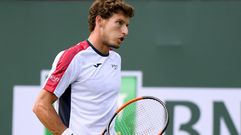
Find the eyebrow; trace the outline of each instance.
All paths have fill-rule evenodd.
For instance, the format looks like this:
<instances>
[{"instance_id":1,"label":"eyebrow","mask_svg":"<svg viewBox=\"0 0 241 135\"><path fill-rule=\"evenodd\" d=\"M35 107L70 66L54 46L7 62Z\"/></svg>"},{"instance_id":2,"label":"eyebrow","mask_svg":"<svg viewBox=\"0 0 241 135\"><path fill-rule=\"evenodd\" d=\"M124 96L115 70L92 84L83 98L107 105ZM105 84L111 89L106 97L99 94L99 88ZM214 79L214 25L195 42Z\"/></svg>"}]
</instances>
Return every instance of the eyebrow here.
<instances>
[{"instance_id":1,"label":"eyebrow","mask_svg":"<svg viewBox=\"0 0 241 135\"><path fill-rule=\"evenodd\" d=\"M119 21L120 21L124 23L128 26L130 24L123 19L119 18L119 19L116 20Z\"/></svg>"}]
</instances>

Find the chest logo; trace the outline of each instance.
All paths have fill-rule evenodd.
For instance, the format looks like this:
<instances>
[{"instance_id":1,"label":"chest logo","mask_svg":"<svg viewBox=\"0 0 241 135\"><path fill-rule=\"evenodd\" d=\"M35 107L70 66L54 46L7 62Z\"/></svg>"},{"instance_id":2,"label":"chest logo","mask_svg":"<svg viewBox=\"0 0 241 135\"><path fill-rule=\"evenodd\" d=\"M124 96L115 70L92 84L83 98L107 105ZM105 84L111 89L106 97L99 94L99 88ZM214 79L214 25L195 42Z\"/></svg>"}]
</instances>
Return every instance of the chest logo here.
<instances>
[{"instance_id":1,"label":"chest logo","mask_svg":"<svg viewBox=\"0 0 241 135\"><path fill-rule=\"evenodd\" d=\"M118 67L118 65L113 64L111 65L114 70L116 70Z\"/></svg>"},{"instance_id":2,"label":"chest logo","mask_svg":"<svg viewBox=\"0 0 241 135\"><path fill-rule=\"evenodd\" d=\"M93 66L97 68L101 65L102 65L102 63L98 63L94 65Z\"/></svg>"}]
</instances>

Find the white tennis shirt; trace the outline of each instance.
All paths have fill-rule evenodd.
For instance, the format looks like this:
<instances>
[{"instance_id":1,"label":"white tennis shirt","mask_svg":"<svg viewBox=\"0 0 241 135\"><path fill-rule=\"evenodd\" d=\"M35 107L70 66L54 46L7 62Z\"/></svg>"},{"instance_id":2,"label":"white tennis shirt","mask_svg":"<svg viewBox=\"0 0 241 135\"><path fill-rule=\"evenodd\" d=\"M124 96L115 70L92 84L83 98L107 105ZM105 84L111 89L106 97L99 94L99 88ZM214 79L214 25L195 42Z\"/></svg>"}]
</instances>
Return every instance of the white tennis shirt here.
<instances>
[{"instance_id":1,"label":"white tennis shirt","mask_svg":"<svg viewBox=\"0 0 241 135\"><path fill-rule=\"evenodd\" d=\"M53 63L52 68L43 86L44 89L56 95L59 99L59 107L58 112L61 118L65 125L73 130L76 135L100 135L103 130L113 114L117 108L117 99L120 88L121 80L121 59L119 55L111 49L108 55L104 55L94 48L88 40L81 42L74 46L59 53L56 57Z\"/></svg>"}]
</instances>

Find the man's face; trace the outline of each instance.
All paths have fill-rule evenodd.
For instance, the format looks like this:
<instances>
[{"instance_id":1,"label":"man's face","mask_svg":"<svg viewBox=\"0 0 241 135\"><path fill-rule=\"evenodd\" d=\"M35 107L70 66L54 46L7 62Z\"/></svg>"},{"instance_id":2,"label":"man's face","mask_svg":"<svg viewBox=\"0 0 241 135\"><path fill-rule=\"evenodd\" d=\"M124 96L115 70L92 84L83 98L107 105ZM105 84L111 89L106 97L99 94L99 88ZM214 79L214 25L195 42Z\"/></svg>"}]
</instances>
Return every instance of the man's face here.
<instances>
[{"instance_id":1,"label":"man's face","mask_svg":"<svg viewBox=\"0 0 241 135\"><path fill-rule=\"evenodd\" d=\"M121 13L116 13L118 14L113 14L113 16L111 18L107 19L103 19L103 25L101 33L102 37L102 39L103 43L107 45L108 47L119 48L121 43L123 42L125 38L128 34L128 27L130 19L130 18L125 16Z\"/></svg>"}]
</instances>

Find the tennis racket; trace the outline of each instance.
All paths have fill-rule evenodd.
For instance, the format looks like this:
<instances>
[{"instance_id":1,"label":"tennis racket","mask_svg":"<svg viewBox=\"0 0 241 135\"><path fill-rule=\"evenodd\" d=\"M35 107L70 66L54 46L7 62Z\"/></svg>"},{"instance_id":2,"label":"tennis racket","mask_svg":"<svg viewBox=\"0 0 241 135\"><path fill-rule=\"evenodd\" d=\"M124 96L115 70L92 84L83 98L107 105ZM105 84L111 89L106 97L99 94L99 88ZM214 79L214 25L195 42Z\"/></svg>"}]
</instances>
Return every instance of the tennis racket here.
<instances>
[{"instance_id":1,"label":"tennis racket","mask_svg":"<svg viewBox=\"0 0 241 135\"><path fill-rule=\"evenodd\" d=\"M155 97L149 96L142 96L144 97L139 97L131 100L127 102L118 109L110 120L102 135L162 135L167 127L168 121L168 112L166 107L164 103L159 99Z\"/></svg>"}]
</instances>

